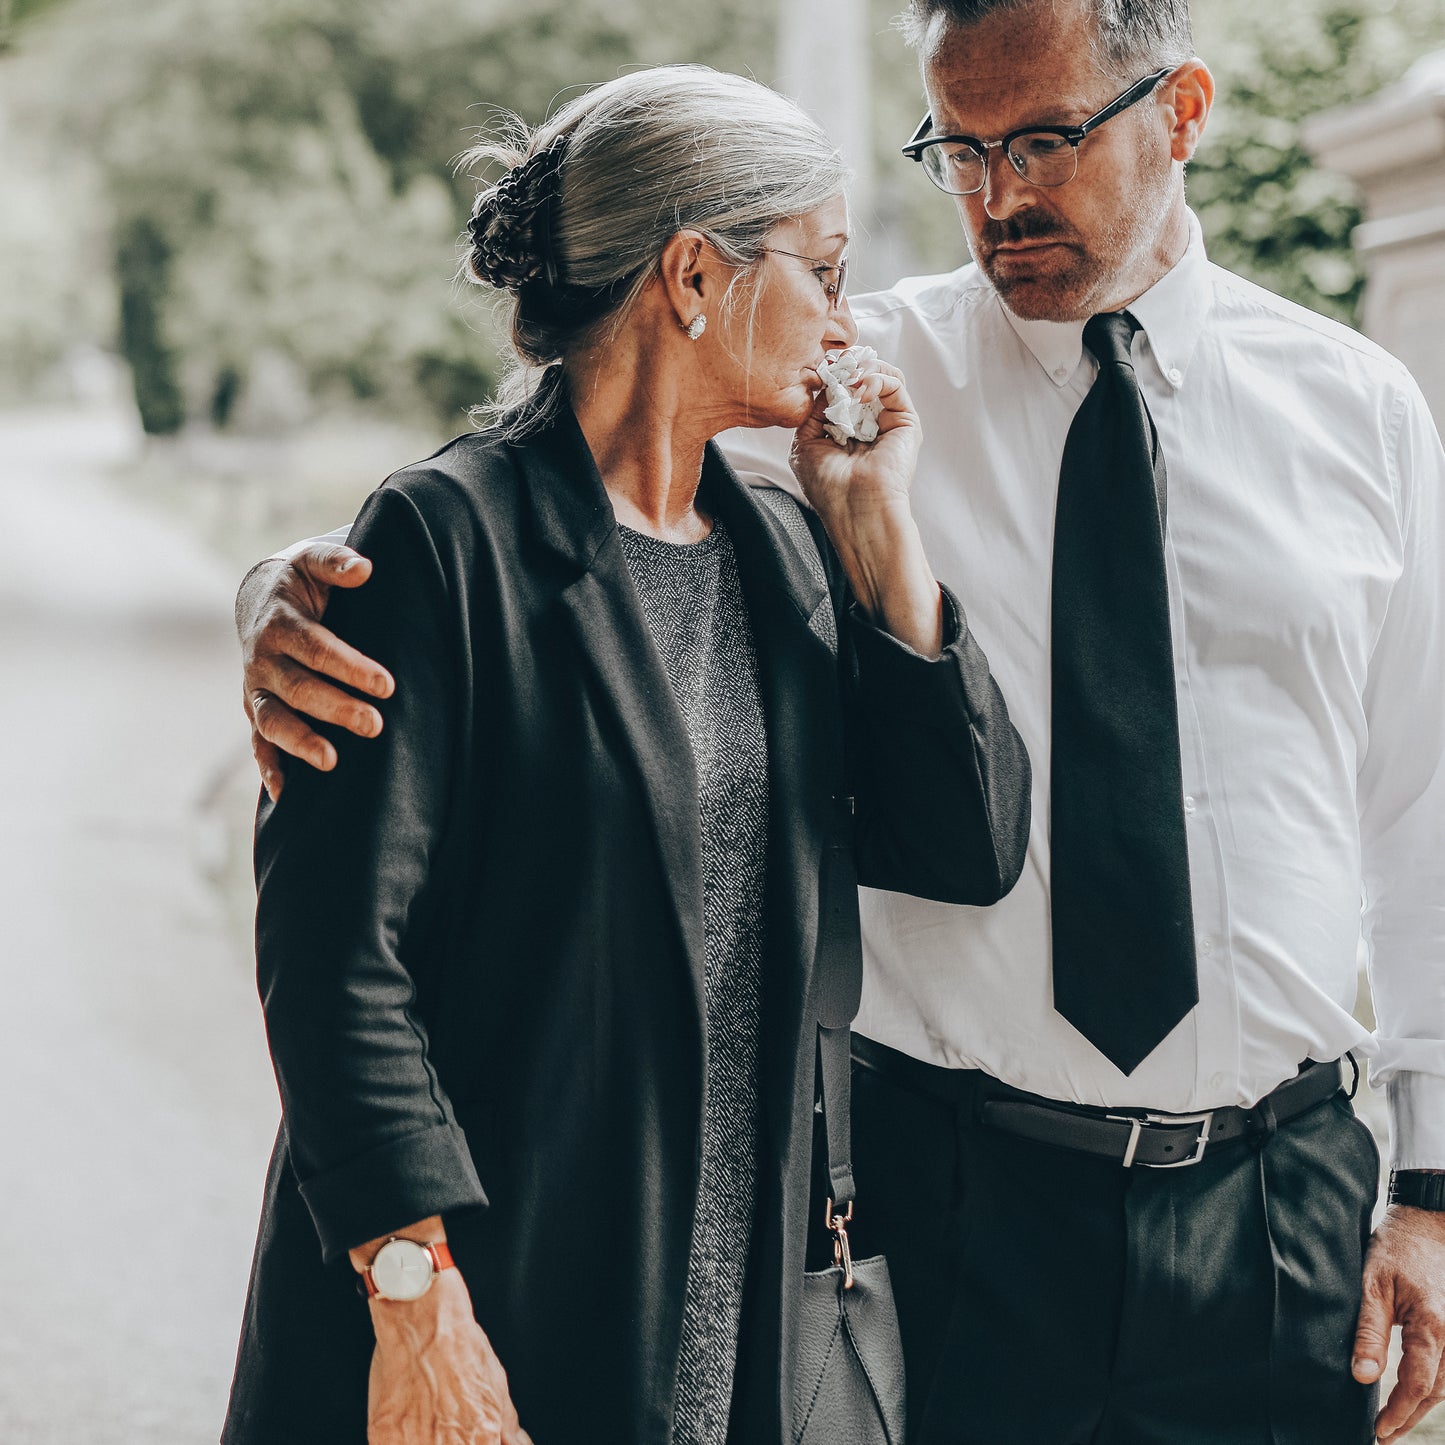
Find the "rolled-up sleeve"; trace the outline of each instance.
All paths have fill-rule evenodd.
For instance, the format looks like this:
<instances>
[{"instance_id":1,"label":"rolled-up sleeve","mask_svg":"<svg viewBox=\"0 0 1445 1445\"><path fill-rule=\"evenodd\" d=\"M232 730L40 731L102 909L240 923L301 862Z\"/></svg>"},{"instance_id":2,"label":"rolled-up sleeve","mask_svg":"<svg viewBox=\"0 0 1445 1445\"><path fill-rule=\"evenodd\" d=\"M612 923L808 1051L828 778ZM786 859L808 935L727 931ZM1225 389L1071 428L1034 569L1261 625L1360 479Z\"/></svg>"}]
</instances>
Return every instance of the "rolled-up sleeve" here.
<instances>
[{"instance_id":1,"label":"rolled-up sleeve","mask_svg":"<svg viewBox=\"0 0 1445 1445\"><path fill-rule=\"evenodd\" d=\"M377 738L361 739L339 729L323 729L337 749L338 765L327 773L293 762L278 803L261 802L256 835L258 981L293 1166L327 1258L422 1217L487 1203L462 1132L428 1055L428 1037L417 1010L417 978L439 962L425 953L437 857L446 831L460 726L460 624L433 538L413 498L390 484L371 495L351 533L350 542L373 561L373 575L361 589L334 591L325 621L338 635L385 666L397 681L394 696L380 704L385 726Z\"/></svg>"}]
</instances>

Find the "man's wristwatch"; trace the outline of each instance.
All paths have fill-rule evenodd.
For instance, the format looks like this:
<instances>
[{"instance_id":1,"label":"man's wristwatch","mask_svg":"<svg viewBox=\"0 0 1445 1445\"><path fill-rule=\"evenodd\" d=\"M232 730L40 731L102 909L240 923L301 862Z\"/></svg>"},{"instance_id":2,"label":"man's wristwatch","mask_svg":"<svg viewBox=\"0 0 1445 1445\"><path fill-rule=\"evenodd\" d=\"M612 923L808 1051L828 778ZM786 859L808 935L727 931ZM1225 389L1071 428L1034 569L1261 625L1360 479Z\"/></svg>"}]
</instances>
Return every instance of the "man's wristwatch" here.
<instances>
[{"instance_id":1,"label":"man's wristwatch","mask_svg":"<svg viewBox=\"0 0 1445 1445\"><path fill-rule=\"evenodd\" d=\"M1388 1202L1438 1212L1445 1212L1445 1173L1432 1171L1392 1170L1388 1190Z\"/></svg>"},{"instance_id":2,"label":"man's wristwatch","mask_svg":"<svg viewBox=\"0 0 1445 1445\"><path fill-rule=\"evenodd\" d=\"M360 1272L367 1296L373 1299L404 1301L419 1299L428 1291L439 1272L455 1265L446 1242L424 1243L393 1236L380 1248L370 1264Z\"/></svg>"}]
</instances>

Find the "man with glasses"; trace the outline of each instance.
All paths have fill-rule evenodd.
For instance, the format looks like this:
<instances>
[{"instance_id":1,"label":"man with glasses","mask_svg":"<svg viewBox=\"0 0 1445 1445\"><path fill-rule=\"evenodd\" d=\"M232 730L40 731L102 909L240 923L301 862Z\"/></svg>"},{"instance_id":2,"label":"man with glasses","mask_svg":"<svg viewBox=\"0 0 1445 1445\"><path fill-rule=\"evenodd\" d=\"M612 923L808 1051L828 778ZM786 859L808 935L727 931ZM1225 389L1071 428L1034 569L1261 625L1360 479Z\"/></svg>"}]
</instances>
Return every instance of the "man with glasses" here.
<instances>
[{"instance_id":1,"label":"man with glasses","mask_svg":"<svg viewBox=\"0 0 1445 1445\"><path fill-rule=\"evenodd\" d=\"M969 579L972 616L1035 761L1031 863L1009 899L987 912L864 893L867 975L856 1050L857 1243L888 1250L905 1335L913 1438L934 1445L1366 1441L1391 1323L1404 1326L1405 1364L1379 1422L1385 1439L1419 1419L1439 1395L1445 1255L1445 1126L1445 653L1440 440L1405 370L1360 338L1208 264L1182 176L1208 119L1214 82L1193 53L1186 0L915 0L909 16L931 110L903 151L956 203L976 264L947 277L912 279L854 306L861 339L904 369L926 431L913 508L943 575ZM1379 1164L1340 1087L1342 1055L1367 1052L1392 1101L1397 1198L1364 1258ZM1352 1017L1363 894L1380 1028L1374 1039Z\"/></svg>"},{"instance_id":2,"label":"man with glasses","mask_svg":"<svg viewBox=\"0 0 1445 1445\"><path fill-rule=\"evenodd\" d=\"M1358 336L1210 265L1182 181L1209 114L1214 82L1193 54L1187 0L913 0L907 27L920 56L931 111L904 150L956 204L976 263L944 277L911 278L854 304L862 340L905 369L926 433L912 504L941 576L960 585L1034 761L1033 833L1025 876L1003 904L980 911L865 890L862 901L868 970L857 1030L854 1117L859 1196L854 1245L888 1252L910 1373L910 1437L921 1445L1353 1445L1368 1439L1391 1325L1403 1326L1404 1364L1378 1424L1383 1439L1409 1428L1440 1398L1445 1291L1445 591L1441 564L1445 459L1420 395L1403 368ZM282 619L248 630L248 695L284 674L289 652L364 685L292 602L305 578L270 570L252 581L242 612ZM1365 1255L1379 1168L1372 1140L1350 1110L1351 1053L1367 1054L1393 1109L1393 1200ZM786 486L786 439L741 433L729 448L739 468ZM1379 1027L1373 1035L1352 1019L1362 898ZM302 723L272 701L272 738L302 747ZM310 558L311 588L337 579L321 551Z\"/></svg>"}]
</instances>

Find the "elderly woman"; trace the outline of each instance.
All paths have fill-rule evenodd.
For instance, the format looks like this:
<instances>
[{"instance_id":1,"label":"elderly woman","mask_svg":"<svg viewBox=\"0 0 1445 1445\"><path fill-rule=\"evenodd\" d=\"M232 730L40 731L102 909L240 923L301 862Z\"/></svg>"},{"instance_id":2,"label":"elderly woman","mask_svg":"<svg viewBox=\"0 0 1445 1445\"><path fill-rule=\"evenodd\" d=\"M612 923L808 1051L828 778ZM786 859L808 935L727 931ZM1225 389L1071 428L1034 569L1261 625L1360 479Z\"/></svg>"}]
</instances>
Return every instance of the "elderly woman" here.
<instances>
[{"instance_id":1,"label":"elderly woman","mask_svg":"<svg viewBox=\"0 0 1445 1445\"><path fill-rule=\"evenodd\" d=\"M350 537L375 567L366 586L332 595L327 625L396 678L377 737L328 728L335 770L293 769L276 803L262 802L257 841L259 979L285 1116L270 1172L225 1439L231 1445L433 1442L781 1442L808 1213L819 995L828 976L859 969L854 857L864 883L966 904L997 900L1018 875L1027 827L1027 759L961 611L932 576L908 508L919 430L899 373L873 366L858 395L883 406L876 443L839 446L824 436L817 366L855 336L843 289L848 239L843 166L821 132L791 104L755 83L691 67L639 71L584 94L501 158L511 168L479 198L470 228L472 277L510 293L519 369L488 427L393 475L367 501ZM740 485L710 441L726 427L796 427L796 468L814 509Z\"/></svg>"}]
</instances>

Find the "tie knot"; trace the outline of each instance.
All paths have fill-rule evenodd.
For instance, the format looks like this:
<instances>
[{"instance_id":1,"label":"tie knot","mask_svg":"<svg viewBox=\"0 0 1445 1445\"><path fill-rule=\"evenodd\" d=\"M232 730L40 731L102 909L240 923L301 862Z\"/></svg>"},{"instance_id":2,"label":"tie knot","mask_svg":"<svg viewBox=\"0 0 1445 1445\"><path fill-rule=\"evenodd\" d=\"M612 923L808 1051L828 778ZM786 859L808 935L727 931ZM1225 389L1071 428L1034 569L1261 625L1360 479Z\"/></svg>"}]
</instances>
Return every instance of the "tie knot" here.
<instances>
[{"instance_id":1,"label":"tie knot","mask_svg":"<svg viewBox=\"0 0 1445 1445\"><path fill-rule=\"evenodd\" d=\"M1083 343L1101 364L1108 362L1126 366L1131 365L1131 342L1140 326L1131 313L1125 311L1094 315L1084 326Z\"/></svg>"}]
</instances>

